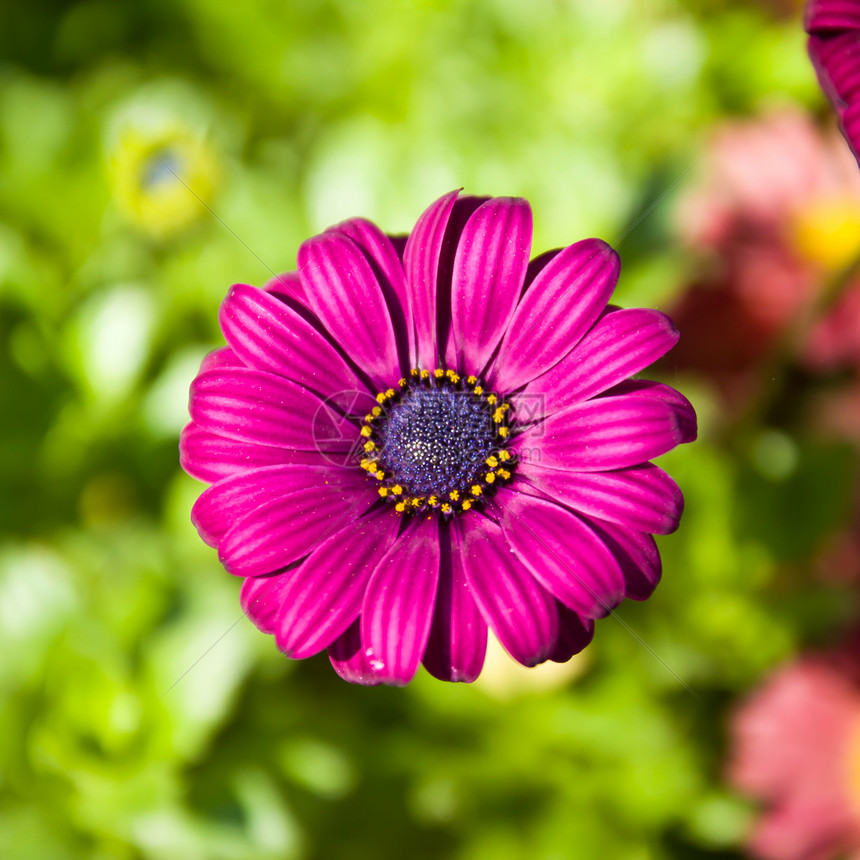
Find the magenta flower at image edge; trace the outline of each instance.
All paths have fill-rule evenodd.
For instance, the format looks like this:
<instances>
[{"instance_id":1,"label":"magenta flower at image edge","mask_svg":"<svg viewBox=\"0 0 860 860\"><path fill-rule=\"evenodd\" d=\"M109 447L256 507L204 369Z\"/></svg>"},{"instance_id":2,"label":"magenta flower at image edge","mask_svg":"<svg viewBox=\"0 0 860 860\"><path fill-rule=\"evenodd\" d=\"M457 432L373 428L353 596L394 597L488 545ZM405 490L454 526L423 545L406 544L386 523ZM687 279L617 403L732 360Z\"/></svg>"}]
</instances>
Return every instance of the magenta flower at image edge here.
<instances>
[{"instance_id":1,"label":"magenta flower at image edge","mask_svg":"<svg viewBox=\"0 0 860 860\"><path fill-rule=\"evenodd\" d=\"M844 134L855 155L860 157L860 0L811 0L807 3L805 18L806 29L809 34L808 49L821 86L835 108Z\"/></svg>"},{"instance_id":2,"label":"magenta flower at image edge","mask_svg":"<svg viewBox=\"0 0 860 860\"><path fill-rule=\"evenodd\" d=\"M600 240L585 240L529 261L532 227L531 209L525 199L461 197L453 191L430 205L405 241L387 236L368 220L351 219L305 242L298 251L298 272L280 276L262 289L236 284L221 305L220 324L228 345L206 357L190 393L191 421L181 434L181 462L189 475L212 484L195 503L191 519L229 572L245 578L240 595L245 612L290 657L301 659L327 649L336 672L353 683L406 684L422 663L437 679L472 682L482 670L489 626L510 655L524 665L567 660L590 642L594 622L625 598L647 599L661 576L661 561L652 535L676 529L684 501L672 478L648 461L696 437L696 416L688 401L667 385L629 379L669 350L679 337L671 321L658 311L607 306L619 273L618 255Z\"/></svg>"}]
</instances>

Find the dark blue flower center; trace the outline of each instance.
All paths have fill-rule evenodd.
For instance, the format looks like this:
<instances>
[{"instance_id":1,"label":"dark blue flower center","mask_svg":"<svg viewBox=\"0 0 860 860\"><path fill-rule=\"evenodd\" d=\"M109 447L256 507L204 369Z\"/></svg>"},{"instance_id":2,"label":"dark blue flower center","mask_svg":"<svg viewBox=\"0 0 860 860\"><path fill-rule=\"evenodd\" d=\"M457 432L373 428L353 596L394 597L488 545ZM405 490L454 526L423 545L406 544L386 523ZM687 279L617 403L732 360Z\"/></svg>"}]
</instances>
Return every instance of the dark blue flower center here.
<instances>
[{"instance_id":1,"label":"dark blue flower center","mask_svg":"<svg viewBox=\"0 0 860 860\"><path fill-rule=\"evenodd\" d=\"M365 418L362 466L377 483L380 496L393 503L398 512L416 512L432 509L446 516L466 511L486 498L498 484L510 478L514 460L506 447L509 436L509 404L500 401L497 395L486 391L475 376L464 378L452 371L415 369L394 388L377 394L378 405Z\"/></svg>"},{"instance_id":2,"label":"dark blue flower center","mask_svg":"<svg viewBox=\"0 0 860 860\"><path fill-rule=\"evenodd\" d=\"M482 472L486 472L486 461L498 446L496 426L482 399L470 391L462 391L448 385L436 388L410 390L390 408L387 419L380 427L380 460L386 473L411 495L445 497L453 490L466 490Z\"/></svg>"}]
</instances>

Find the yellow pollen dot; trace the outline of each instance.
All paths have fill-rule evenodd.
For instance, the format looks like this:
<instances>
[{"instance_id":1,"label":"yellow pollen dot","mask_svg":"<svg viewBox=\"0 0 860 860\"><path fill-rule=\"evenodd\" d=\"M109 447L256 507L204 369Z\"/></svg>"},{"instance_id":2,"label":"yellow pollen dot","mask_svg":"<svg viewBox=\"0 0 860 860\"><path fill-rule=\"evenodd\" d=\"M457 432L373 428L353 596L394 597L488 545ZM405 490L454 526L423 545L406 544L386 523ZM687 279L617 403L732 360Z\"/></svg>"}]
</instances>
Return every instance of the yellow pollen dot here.
<instances>
[{"instance_id":1,"label":"yellow pollen dot","mask_svg":"<svg viewBox=\"0 0 860 860\"><path fill-rule=\"evenodd\" d=\"M510 454L507 450L504 450L500 451L498 456L501 461L508 461L510 458Z\"/></svg>"},{"instance_id":2,"label":"yellow pollen dot","mask_svg":"<svg viewBox=\"0 0 860 860\"><path fill-rule=\"evenodd\" d=\"M431 495L427 500L429 505L434 507L438 504L438 500L436 496L435 495Z\"/></svg>"},{"instance_id":3,"label":"yellow pollen dot","mask_svg":"<svg viewBox=\"0 0 860 860\"><path fill-rule=\"evenodd\" d=\"M392 389L388 389L385 393L386 397L388 398L392 398L394 397L396 392Z\"/></svg>"},{"instance_id":4,"label":"yellow pollen dot","mask_svg":"<svg viewBox=\"0 0 860 860\"><path fill-rule=\"evenodd\" d=\"M491 484L495 481L495 475L492 471L485 474L484 479L486 483Z\"/></svg>"},{"instance_id":5,"label":"yellow pollen dot","mask_svg":"<svg viewBox=\"0 0 860 860\"><path fill-rule=\"evenodd\" d=\"M506 438L508 435L509 431L508 427L504 426L498 428L498 432L501 437Z\"/></svg>"},{"instance_id":6,"label":"yellow pollen dot","mask_svg":"<svg viewBox=\"0 0 860 860\"><path fill-rule=\"evenodd\" d=\"M395 505L395 510L399 513L401 513L405 511L406 506L406 502L403 501L399 502Z\"/></svg>"},{"instance_id":7,"label":"yellow pollen dot","mask_svg":"<svg viewBox=\"0 0 860 860\"><path fill-rule=\"evenodd\" d=\"M373 420L373 416L371 414L367 414L364 418L364 423L369 423Z\"/></svg>"},{"instance_id":8,"label":"yellow pollen dot","mask_svg":"<svg viewBox=\"0 0 860 860\"><path fill-rule=\"evenodd\" d=\"M449 498L454 501L457 501L459 498L459 491L455 490L454 490L449 493Z\"/></svg>"},{"instance_id":9,"label":"yellow pollen dot","mask_svg":"<svg viewBox=\"0 0 860 860\"><path fill-rule=\"evenodd\" d=\"M497 402L498 398L495 394L492 394L488 396L487 400L488 404L493 405Z\"/></svg>"},{"instance_id":10,"label":"yellow pollen dot","mask_svg":"<svg viewBox=\"0 0 860 860\"><path fill-rule=\"evenodd\" d=\"M418 507L423 503L423 499L419 497L414 497L411 499L411 503L413 507Z\"/></svg>"},{"instance_id":11,"label":"yellow pollen dot","mask_svg":"<svg viewBox=\"0 0 860 860\"><path fill-rule=\"evenodd\" d=\"M504 412L508 411L510 408L510 404L506 402L500 406L500 409Z\"/></svg>"},{"instance_id":12,"label":"yellow pollen dot","mask_svg":"<svg viewBox=\"0 0 860 860\"><path fill-rule=\"evenodd\" d=\"M472 495L476 497L482 495L482 488L478 484L472 485L471 490Z\"/></svg>"},{"instance_id":13,"label":"yellow pollen dot","mask_svg":"<svg viewBox=\"0 0 860 860\"><path fill-rule=\"evenodd\" d=\"M421 370L420 374L421 378L425 380L429 378L429 371L425 369L426 370Z\"/></svg>"},{"instance_id":14,"label":"yellow pollen dot","mask_svg":"<svg viewBox=\"0 0 860 860\"><path fill-rule=\"evenodd\" d=\"M370 437L373 432L373 428L368 425L361 428L360 434L364 437Z\"/></svg>"},{"instance_id":15,"label":"yellow pollen dot","mask_svg":"<svg viewBox=\"0 0 860 860\"><path fill-rule=\"evenodd\" d=\"M380 405L384 403L386 399L386 395L385 392L381 392L376 395L376 398L375 398Z\"/></svg>"},{"instance_id":16,"label":"yellow pollen dot","mask_svg":"<svg viewBox=\"0 0 860 860\"><path fill-rule=\"evenodd\" d=\"M446 502L441 505L441 511L446 514L451 512L451 506L450 504Z\"/></svg>"},{"instance_id":17,"label":"yellow pollen dot","mask_svg":"<svg viewBox=\"0 0 860 860\"><path fill-rule=\"evenodd\" d=\"M384 487L380 487L379 489L378 487L378 493L381 497L385 497L387 496L389 491L388 488Z\"/></svg>"},{"instance_id":18,"label":"yellow pollen dot","mask_svg":"<svg viewBox=\"0 0 860 860\"><path fill-rule=\"evenodd\" d=\"M407 381L405 378L401 378L398 382L398 386L402 388L406 387L407 383Z\"/></svg>"},{"instance_id":19,"label":"yellow pollen dot","mask_svg":"<svg viewBox=\"0 0 860 860\"><path fill-rule=\"evenodd\" d=\"M503 420L504 414L504 410L500 408L496 409L493 415L493 419L495 423L499 423Z\"/></svg>"},{"instance_id":20,"label":"yellow pollen dot","mask_svg":"<svg viewBox=\"0 0 860 860\"><path fill-rule=\"evenodd\" d=\"M395 486L391 488L392 495L393 494L398 496L403 494L403 489L401 485L395 485Z\"/></svg>"},{"instance_id":21,"label":"yellow pollen dot","mask_svg":"<svg viewBox=\"0 0 860 860\"><path fill-rule=\"evenodd\" d=\"M498 466L498 459L494 456L490 456L485 462L490 468L494 468Z\"/></svg>"},{"instance_id":22,"label":"yellow pollen dot","mask_svg":"<svg viewBox=\"0 0 860 860\"><path fill-rule=\"evenodd\" d=\"M365 443L364 448L365 452L369 452L375 450L376 446L373 440L369 440Z\"/></svg>"},{"instance_id":23,"label":"yellow pollen dot","mask_svg":"<svg viewBox=\"0 0 860 860\"><path fill-rule=\"evenodd\" d=\"M461 505L461 510L466 511L470 509L473 503L469 500L464 500Z\"/></svg>"},{"instance_id":24,"label":"yellow pollen dot","mask_svg":"<svg viewBox=\"0 0 860 860\"><path fill-rule=\"evenodd\" d=\"M419 376L420 372L418 368L411 368L410 373L411 376Z\"/></svg>"},{"instance_id":25,"label":"yellow pollen dot","mask_svg":"<svg viewBox=\"0 0 860 860\"><path fill-rule=\"evenodd\" d=\"M378 406L373 408L371 411L371 415L374 417L379 417L382 413L382 408Z\"/></svg>"},{"instance_id":26,"label":"yellow pollen dot","mask_svg":"<svg viewBox=\"0 0 860 860\"><path fill-rule=\"evenodd\" d=\"M385 475L384 471L380 470L375 473L375 477L380 481L384 480L385 476Z\"/></svg>"},{"instance_id":27,"label":"yellow pollen dot","mask_svg":"<svg viewBox=\"0 0 860 860\"><path fill-rule=\"evenodd\" d=\"M471 375L467 377L466 381L469 386L473 386L476 385L477 381L477 377Z\"/></svg>"},{"instance_id":28,"label":"yellow pollen dot","mask_svg":"<svg viewBox=\"0 0 860 860\"><path fill-rule=\"evenodd\" d=\"M503 469L499 469L496 474L500 476L504 480L510 479L511 475L510 471Z\"/></svg>"},{"instance_id":29,"label":"yellow pollen dot","mask_svg":"<svg viewBox=\"0 0 860 860\"><path fill-rule=\"evenodd\" d=\"M442 378L445 374L444 370L440 368L438 368L434 371L434 375L438 380L438 378Z\"/></svg>"},{"instance_id":30,"label":"yellow pollen dot","mask_svg":"<svg viewBox=\"0 0 860 860\"><path fill-rule=\"evenodd\" d=\"M480 386L475 386L474 391L475 394L480 395L483 393L483 388Z\"/></svg>"},{"instance_id":31,"label":"yellow pollen dot","mask_svg":"<svg viewBox=\"0 0 860 860\"><path fill-rule=\"evenodd\" d=\"M455 384L459 383L459 382L461 378L458 374L454 373L450 376L451 381Z\"/></svg>"}]
</instances>

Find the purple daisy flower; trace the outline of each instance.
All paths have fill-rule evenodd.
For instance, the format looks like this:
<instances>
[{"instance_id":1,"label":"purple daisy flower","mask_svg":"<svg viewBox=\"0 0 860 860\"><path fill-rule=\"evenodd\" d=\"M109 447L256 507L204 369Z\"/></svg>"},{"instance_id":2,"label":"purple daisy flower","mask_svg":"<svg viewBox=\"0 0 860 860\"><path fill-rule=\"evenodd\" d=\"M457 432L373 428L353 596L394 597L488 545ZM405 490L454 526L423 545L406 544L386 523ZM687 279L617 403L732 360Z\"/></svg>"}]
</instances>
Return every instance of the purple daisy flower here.
<instances>
[{"instance_id":1,"label":"purple daisy flower","mask_svg":"<svg viewBox=\"0 0 860 860\"><path fill-rule=\"evenodd\" d=\"M806 31L810 34L808 42L808 50L822 88L837 112L843 132L856 157L860 157L860 0L811 0L807 4L805 18Z\"/></svg>"},{"instance_id":2,"label":"purple daisy flower","mask_svg":"<svg viewBox=\"0 0 860 860\"><path fill-rule=\"evenodd\" d=\"M422 663L437 679L472 682L482 669L489 626L512 657L525 665L568 660L591 640L594 622L625 598L646 599L661 577L660 559L652 534L673 532L681 515L683 496L670 477L648 460L696 437L696 415L686 399L666 385L628 379L672 348L679 334L662 312L606 306L618 278L619 258L607 244L592 238L530 260L532 212L525 199L460 197L452 191L428 207L405 242L360 219L346 221L301 245L297 273L280 276L263 289L236 284L221 306L220 324L228 345L207 357L190 390L191 419L180 440L182 466L193 477L212 483L195 504L191 519L229 572L245 578L240 595L245 612L291 658L305 658L326 649L337 672L352 683L406 684Z\"/></svg>"}]
</instances>

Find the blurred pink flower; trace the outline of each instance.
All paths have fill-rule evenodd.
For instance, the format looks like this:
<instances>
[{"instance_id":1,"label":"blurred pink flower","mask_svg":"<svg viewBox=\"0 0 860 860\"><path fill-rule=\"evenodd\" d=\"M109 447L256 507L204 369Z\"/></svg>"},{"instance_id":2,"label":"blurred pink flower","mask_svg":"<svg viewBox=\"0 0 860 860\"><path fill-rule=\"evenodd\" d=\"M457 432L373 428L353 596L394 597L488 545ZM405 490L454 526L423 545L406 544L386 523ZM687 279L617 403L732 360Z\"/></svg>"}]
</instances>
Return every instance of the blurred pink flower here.
<instances>
[{"instance_id":1,"label":"blurred pink flower","mask_svg":"<svg viewBox=\"0 0 860 860\"><path fill-rule=\"evenodd\" d=\"M860 858L860 670L855 641L850 648L827 654L804 657L776 672L735 714L731 727L733 745L728 773L729 782L738 790L761 800L767 805L749 837L748 848L753 856L770 860L827 860L838 857Z\"/></svg>"},{"instance_id":2,"label":"blurred pink flower","mask_svg":"<svg viewBox=\"0 0 860 860\"><path fill-rule=\"evenodd\" d=\"M698 280L687 290L672 313L685 335L674 356L676 365L709 373L730 401L744 400L755 383L758 365L772 348L775 340L816 299L827 278L853 260L860 251L860 172L843 141L834 134L823 134L803 112L787 108L758 119L729 123L716 131L705 154L704 178L681 198L677 212L678 231L689 247L709 260ZM860 369L860 293L852 287L810 332L799 358L809 372L820 373L847 366Z\"/></svg>"}]
</instances>

